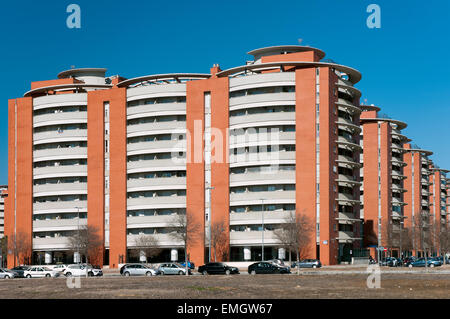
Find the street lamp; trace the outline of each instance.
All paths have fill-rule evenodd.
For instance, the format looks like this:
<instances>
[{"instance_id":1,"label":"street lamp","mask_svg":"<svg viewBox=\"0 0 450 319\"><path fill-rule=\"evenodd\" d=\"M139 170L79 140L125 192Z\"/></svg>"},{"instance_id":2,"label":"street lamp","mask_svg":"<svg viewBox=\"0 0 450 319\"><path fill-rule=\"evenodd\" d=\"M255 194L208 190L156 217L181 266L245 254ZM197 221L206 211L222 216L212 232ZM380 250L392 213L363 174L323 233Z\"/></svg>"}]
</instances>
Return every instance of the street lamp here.
<instances>
[{"instance_id":1,"label":"street lamp","mask_svg":"<svg viewBox=\"0 0 450 319\"><path fill-rule=\"evenodd\" d=\"M211 257L212 253L211 244L212 239L211 238L212 224L211 226L212 218L212 209L211 196L212 190L215 188L211 186L209 186L205 188L209 190L209 217L208 215L209 223L209 252L208 261L211 262Z\"/></svg>"}]
</instances>

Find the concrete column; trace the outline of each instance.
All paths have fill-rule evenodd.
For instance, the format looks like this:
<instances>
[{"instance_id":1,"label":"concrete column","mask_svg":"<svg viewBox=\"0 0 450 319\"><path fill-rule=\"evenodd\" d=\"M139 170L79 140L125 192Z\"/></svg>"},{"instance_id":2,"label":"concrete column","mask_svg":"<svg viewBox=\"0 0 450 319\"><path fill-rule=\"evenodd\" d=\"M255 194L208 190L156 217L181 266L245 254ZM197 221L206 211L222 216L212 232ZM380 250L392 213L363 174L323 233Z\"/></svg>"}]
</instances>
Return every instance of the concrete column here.
<instances>
[{"instance_id":1,"label":"concrete column","mask_svg":"<svg viewBox=\"0 0 450 319\"><path fill-rule=\"evenodd\" d=\"M45 252L45 264L51 264L52 262L52 252Z\"/></svg>"},{"instance_id":2,"label":"concrete column","mask_svg":"<svg viewBox=\"0 0 450 319\"><path fill-rule=\"evenodd\" d=\"M174 262L178 260L178 250L176 249L172 249L171 252L171 261Z\"/></svg>"},{"instance_id":3,"label":"concrete column","mask_svg":"<svg viewBox=\"0 0 450 319\"><path fill-rule=\"evenodd\" d=\"M278 251L278 259L285 260L286 256L286 253L285 248L279 248Z\"/></svg>"},{"instance_id":4,"label":"concrete column","mask_svg":"<svg viewBox=\"0 0 450 319\"><path fill-rule=\"evenodd\" d=\"M145 254L145 252L141 250L139 256L140 254L140 262L147 262L146 252Z\"/></svg>"},{"instance_id":5,"label":"concrete column","mask_svg":"<svg viewBox=\"0 0 450 319\"><path fill-rule=\"evenodd\" d=\"M74 263L79 263L81 261L80 258L80 254L78 252L74 252L73 259Z\"/></svg>"},{"instance_id":6,"label":"concrete column","mask_svg":"<svg viewBox=\"0 0 450 319\"><path fill-rule=\"evenodd\" d=\"M244 260L247 261L251 260L251 248L249 247L244 247Z\"/></svg>"}]
</instances>

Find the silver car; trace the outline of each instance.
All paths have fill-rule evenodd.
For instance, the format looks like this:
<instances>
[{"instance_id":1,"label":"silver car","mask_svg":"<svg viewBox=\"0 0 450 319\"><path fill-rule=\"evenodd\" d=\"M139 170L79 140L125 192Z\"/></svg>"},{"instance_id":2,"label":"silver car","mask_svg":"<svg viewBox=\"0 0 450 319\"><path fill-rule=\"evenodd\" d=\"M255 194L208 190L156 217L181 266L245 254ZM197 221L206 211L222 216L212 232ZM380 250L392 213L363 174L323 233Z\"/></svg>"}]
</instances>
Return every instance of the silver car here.
<instances>
[{"instance_id":1,"label":"silver car","mask_svg":"<svg viewBox=\"0 0 450 319\"><path fill-rule=\"evenodd\" d=\"M122 275L125 276L154 276L158 274L159 272L145 265L141 264L128 264L123 268Z\"/></svg>"},{"instance_id":2,"label":"silver car","mask_svg":"<svg viewBox=\"0 0 450 319\"><path fill-rule=\"evenodd\" d=\"M0 279L9 279L17 277L19 275L15 272L7 269L1 268L0 269Z\"/></svg>"},{"instance_id":3,"label":"silver car","mask_svg":"<svg viewBox=\"0 0 450 319\"><path fill-rule=\"evenodd\" d=\"M158 269L160 271L161 275L185 275L186 273L186 268L181 265L177 263L164 263L160 265ZM189 268L189 274L191 274L191 270Z\"/></svg>"}]
</instances>

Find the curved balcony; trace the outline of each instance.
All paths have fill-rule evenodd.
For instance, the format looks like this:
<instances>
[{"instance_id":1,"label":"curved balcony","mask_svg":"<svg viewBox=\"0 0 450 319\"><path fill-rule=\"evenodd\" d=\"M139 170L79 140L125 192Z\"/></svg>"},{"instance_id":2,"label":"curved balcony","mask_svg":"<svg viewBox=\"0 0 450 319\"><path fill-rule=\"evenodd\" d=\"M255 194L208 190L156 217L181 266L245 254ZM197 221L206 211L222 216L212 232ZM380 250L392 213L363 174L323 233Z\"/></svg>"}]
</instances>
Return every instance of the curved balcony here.
<instances>
[{"instance_id":1,"label":"curved balcony","mask_svg":"<svg viewBox=\"0 0 450 319\"><path fill-rule=\"evenodd\" d=\"M70 248L70 241L68 237L50 237L48 238L33 238L32 242L33 250L43 250L47 251L62 250L66 250Z\"/></svg>"},{"instance_id":2,"label":"curved balcony","mask_svg":"<svg viewBox=\"0 0 450 319\"><path fill-rule=\"evenodd\" d=\"M131 137L134 133L144 132L148 132L149 135L154 134L155 134L155 131L172 130L182 129L186 129L186 122L182 121L171 121L167 122L159 122L147 123L132 125L128 125L127 128L127 137Z\"/></svg>"},{"instance_id":3,"label":"curved balcony","mask_svg":"<svg viewBox=\"0 0 450 319\"><path fill-rule=\"evenodd\" d=\"M87 141L87 129L81 129L77 130L65 130L60 133L56 131L50 132L42 132L33 134L33 145L47 143L51 141L52 142L78 141Z\"/></svg>"},{"instance_id":4,"label":"curved balcony","mask_svg":"<svg viewBox=\"0 0 450 319\"><path fill-rule=\"evenodd\" d=\"M400 167L404 167L408 165L404 162L396 158L392 157L391 160L392 165Z\"/></svg>"},{"instance_id":5,"label":"curved balcony","mask_svg":"<svg viewBox=\"0 0 450 319\"><path fill-rule=\"evenodd\" d=\"M362 183L357 180L357 177L353 176L346 175L342 174L339 174L337 180L336 178L336 183L337 181L339 185L350 187L353 187L357 185L361 185Z\"/></svg>"},{"instance_id":6,"label":"curved balcony","mask_svg":"<svg viewBox=\"0 0 450 319\"><path fill-rule=\"evenodd\" d=\"M155 116L170 115L181 115L186 114L186 103L159 103L155 104L145 104L131 107L127 107L127 119L131 119L135 118Z\"/></svg>"},{"instance_id":7,"label":"curved balcony","mask_svg":"<svg viewBox=\"0 0 450 319\"><path fill-rule=\"evenodd\" d=\"M261 173L263 172L254 173L230 174L230 187L250 185L279 184L295 184L296 178L295 171L269 171L271 172Z\"/></svg>"},{"instance_id":8,"label":"curved balcony","mask_svg":"<svg viewBox=\"0 0 450 319\"><path fill-rule=\"evenodd\" d=\"M78 111L76 112L67 112L53 113L38 115L33 116L33 127L38 127L54 125L63 124L76 124L87 123L87 112L83 111Z\"/></svg>"},{"instance_id":9,"label":"curved balcony","mask_svg":"<svg viewBox=\"0 0 450 319\"><path fill-rule=\"evenodd\" d=\"M178 189L186 189L186 177L165 177L163 178L147 178L129 179L127 182L127 192L136 191L155 190Z\"/></svg>"},{"instance_id":10,"label":"curved balcony","mask_svg":"<svg viewBox=\"0 0 450 319\"><path fill-rule=\"evenodd\" d=\"M229 149L240 148L249 146L264 145L295 145L296 140L295 136L295 132L278 132L278 134L271 134L270 130L266 133L254 133L242 135L234 135L229 137Z\"/></svg>"},{"instance_id":11,"label":"curved balcony","mask_svg":"<svg viewBox=\"0 0 450 319\"><path fill-rule=\"evenodd\" d=\"M340 110L348 113L352 115L355 114L359 114L361 113L361 109L358 107L349 102L344 99L340 98L338 98L338 100L336 103L337 107L338 105L338 110Z\"/></svg>"},{"instance_id":12,"label":"curved balcony","mask_svg":"<svg viewBox=\"0 0 450 319\"><path fill-rule=\"evenodd\" d=\"M394 211L392 211L392 219L397 220L401 220L405 218L401 213Z\"/></svg>"},{"instance_id":13,"label":"curved balcony","mask_svg":"<svg viewBox=\"0 0 450 319\"><path fill-rule=\"evenodd\" d=\"M295 85L295 72L277 72L275 73L270 73L256 74L243 77L236 77L230 78L229 82L230 92L240 90L256 88L263 87L267 87Z\"/></svg>"},{"instance_id":14,"label":"curved balcony","mask_svg":"<svg viewBox=\"0 0 450 319\"><path fill-rule=\"evenodd\" d=\"M51 184L33 185L33 197L49 196L62 195L85 194L87 194L87 183L80 182L82 183L69 183Z\"/></svg>"},{"instance_id":15,"label":"curved balcony","mask_svg":"<svg viewBox=\"0 0 450 319\"><path fill-rule=\"evenodd\" d=\"M343 231L339 231L338 233L338 237L337 239L339 243L351 243L355 241L361 240L363 238L357 238L354 236L354 232Z\"/></svg>"},{"instance_id":16,"label":"curved balcony","mask_svg":"<svg viewBox=\"0 0 450 319\"><path fill-rule=\"evenodd\" d=\"M185 159L162 159L158 160L151 160L131 161L127 162L127 173L134 173L145 172L158 171L181 170L186 170L186 166Z\"/></svg>"},{"instance_id":17,"label":"curved balcony","mask_svg":"<svg viewBox=\"0 0 450 319\"><path fill-rule=\"evenodd\" d=\"M259 94L249 95L238 97L230 97L229 101L229 105L230 109L237 109L237 106L242 105L247 105L252 104L256 105L265 106L273 102L278 103L291 102L296 100L295 92L281 92L279 93L265 93Z\"/></svg>"},{"instance_id":18,"label":"curved balcony","mask_svg":"<svg viewBox=\"0 0 450 319\"><path fill-rule=\"evenodd\" d=\"M343 167L352 169L355 168L361 168L362 166L362 164L357 162L352 158L347 156L342 155L338 155L338 157L336 161L337 162L339 167Z\"/></svg>"},{"instance_id":19,"label":"curved balcony","mask_svg":"<svg viewBox=\"0 0 450 319\"><path fill-rule=\"evenodd\" d=\"M339 224L351 224L358 223L362 220L355 218L355 213L347 213L339 212L338 217L337 216L336 221L337 219Z\"/></svg>"},{"instance_id":20,"label":"curved balcony","mask_svg":"<svg viewBox=\"0 0 450 319\"><path fill-rule=\"evenodd\" d=\"M362 148L360 145L356 144L354 140L342 136L338 136L338 141L337 139L338 146L344 148L344 149L357 150L362 150Z\"/></svg>"},{"instance_id":21,"label":"curved balcony","mask_svg":"<svg viewBox=\"0 0 450 319\"><path fill-rule=\"evenodd\" d=\"M335 122L338 126L339 128L347 131L351 133L352 134L359 133L361 132L361 128L353 123L353 122L347 119L340 117L339 117L337 122Z\"/></svg>"},{"instance_id":22,"label":"curved balcony","mask_svg":"<svg viewBox=\"0 0 450 319\"><path fill-rule=\"evenodd\" d=\"M174 195L174 196L147 197L131 198L127 199L127 210L134 209L141 209L164 208L179 208L186 207L186 196L178 196Z\"/></svg>"},{"instance_id":23,"label":"curved balcony","mask_svg":"<svg viewBox=\"0 0 450 319\"><path fill-rule=\"evenodd\" d=\"M255 164L261 164L272 161L281 164L285 164L295 162L296 156L296 151L280 151L278 152L271 152L249 153L245 153L234 155L230 155L230 166L234 167L251 166Z\"/></svg>"},{"instance_id":24,"label":"curved balcony","mask_svg":"<svg viewBox=\"0 0 450 319\"><path fill-rule=\"evenodd\" d=\"M408 205L404 202L403 202L399 199L395 197L392 197L392 205L397 206L401 206Z\"/></svg>"},{"instance_id":25,"label":"curved balcony","mask_svg":"<svg viewBox=\"0 0 450 319\"><path fill-rule=\"evenodd\" d=\"M77 217L72 219L60 219L38 220L33 220L33 231L36 232L50 231L73 230L77 230L79 227L87 225L87 218L80 218L79 221Z\"/></svg>"},{"instance_id":26,"label":"curved balcony","mask_svg":"<svg viewBox=\"0 0 450 319\"><path fill-rule=\"evenodd\" d=\"M55 148L40 150L33 150L33 162L40 161L48 160L69 159L83 159L87 158L87 147L75 147L71 148Z\"/></svg>"},{"instance_id":27,"label":"curved balcony","mask_svg":"<svg viewBox=\"0 0 450 319\"><path fill-rule=\"evenodd\" d=\"M35 179L39 178L56 177L62 177L83 176L87 176L87 165L66 165L62 166L39 167L33 168L33 178Z\"/></svg>"},{"instance_id":28,"label":"curved balcony","mask_svg":"<svg viewBox=\"0 0 450 319\"><path fill-rule=\"evenodd\" d=\"M362 202L359 200L357 200L351 195L343 193L339 193L338 196L337 200L343 205L354 205L359 204Z\"/></svg>"},{"instance_id":29,"label":"curved balcony","mask_svg":"<svg viewBox=\"0 0 450 319\"><path fill-rule=\"evenodd\" d=\"M295 191L284 191L280 190L280 191L254 192L234 193L230 193L230 205L235 206L252 204L252 203L261 205L262 204L275 204L286 203L290 202L295 203Z\"/></svg>"},{"instance_id":30,"label":"curved balcony","mask_svg":"<svg viewBox=\"0 0 450 319\"><path fill-rule=\"evenodd\" d=\"M392 184L391 190L394 192L398 193L402 193L406 192L406 189L405 189L400 186L396 184Z\"/></svg>"},{"instance_id":31,"label":"curved balcony","mask_svg":"<svg viewBox=\"0 0 450 319\"><path fill-rule=\"evenodd\" d=\"M75 207L87 208L87 202L86 200L82 200L80 201L67 201L53 202L37 203L33 203L33 213L39 212L44 213L44 212L48 212L50 213L55 211L60 212L77 212L77 208Z\"/></svg>"},{"instance_id":32,"label":"curved balcony","mask_svg":"<svg viewBox=\"0 0 450 319\"><path fill-rule=\"evenodd\" d=\"M393 179L397 179L401 180L406 179L406 176L399 172L394 170L392 170L392 177Z\"/></svg>"},{"instance_id":33,"label":"curved balcony","mask_svg":"<svg viewBox=\"0 0 450 319\"><path fill-rule=\"evenodd\" d=\"M186 152L186 140L165 140L163 141L154 141L131 143L127 143L127 156L141 154L159 153L172 152ZM181 144L184 147L180 147Z\"/></svg>"},{"instance_id":34,"label":"curved balcony","mask_svg":"<svg viewBox=\"0 0 450 319\"><path fill-rule=\"evenodd\" d=\"M262 231L230 231L230 245L236 246L245 245L262 245ZM279 241L275 235L273 231L269 231L265 230L264 233L264 244L270 245L279 244Z\"/></svg>"},{"instance_id":35,"label":"curved balcony","mask_svg":"<svg viewBox=\"0 0 450 319\"><path fill-rule=\"evenodd\" d=\"M33 110L48 108L68 106L74 106L87 105L87 93L73 93L71 94L63 94L42 96L33 98Z\"/></svg>"},{"instance_id":36,"label":"curved balcony","mask_svg":"<svg viewBox=\"0 0 450 319\"><path fill-rule=\"evenodd\" d=\"M262 220L262 214L264 214L264 222L268 224L277 224L286 223L287 219L288 221L292 213L296 213L293 211L265 211L263 212L256 212L234 213L230 213L230 225L249 225L260 224Z\"/></svg>"},{"instance_id":37,"label":"curved balcony","mask_svg":"<svg viewBox=\"0 0 450 319\"><path fill-rule=\"evenodd\" d=\"M230 129L235 129L243 127L252 127L261 126L261 124L272 125L295 125L295 112L273 112L271 113L249 114L250 115L233 116L229 118L229 123Z\"/></svg>"},{"instance_id":38,"label":"curved balcony","mask_svg":"<svg viewBox=\"0 0 450 319\"><path fill-rule=\"evenodd\" d=\"M146 86L144 82L142 86L131 87L127 88L127 101L132 101L160 97L185 96L186 96L186 83L176 83L153 85L147 85Z\"/></svg>"},{"instance_id":39,"label":"curved balcony","mask_svg":"<svg viewBox=\"0 0 450 319\"><path fill-rule=\"evenodd\" d=\"M173 235L169 234L154 234L152 235L158 243L158 247L165 248L180 248L184 247L184 245L182 241L178 241L177 239L174 239ZM139 235L127 235L127 247L133 247L137 245L135 243L137 238L139 238Z\"/></svg>"}]
</instances>

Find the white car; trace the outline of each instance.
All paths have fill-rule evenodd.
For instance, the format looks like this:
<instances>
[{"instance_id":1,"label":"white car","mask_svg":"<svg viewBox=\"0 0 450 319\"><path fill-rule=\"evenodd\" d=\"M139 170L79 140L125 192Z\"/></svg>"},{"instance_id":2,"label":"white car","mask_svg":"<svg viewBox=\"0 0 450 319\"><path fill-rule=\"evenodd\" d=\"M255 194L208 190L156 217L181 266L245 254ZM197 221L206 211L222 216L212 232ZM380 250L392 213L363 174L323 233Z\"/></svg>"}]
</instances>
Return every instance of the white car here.
<instances>
[{"instance_id":1,"label":"white car","mask_svg":"<svg viewBox=\"0 0 450 319\"><path fill-rule=\"evenodd\" d=\"M59 264L51 267L48 268L52 268L50 269L55 270L61 272L61 273L65 271L64 270L69 266L64 264L63 264Z\"/></svg>"},{"instance_id":2,"label":"white car","mask_svg":"<svg viewBox=\"0 0 450 319\"><path fill-rule=\"evenodd\" d=\"M32 278L51 277L57 277L61 276L59 271L53 270L47 267L39 266L33 266L26 270L24 272L24 277L27 278Z\"/></svg>"},{"instance_id":3,"label":"white car","mask_svg":"<svg viewBox=\"0 0 450 319\"><path fill-rule=\"evenodd\" d=\"M73 265L66 266L68 267L63 271L63 273L66 277L70 277L75 276L75 277L82 276L86 276L86 271L87 269L88 276L102 276L103 274L101 269L93 268L92 265L88 264L86 268L86 264L73 264Z\"/></svg>"}]
</instances>

